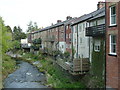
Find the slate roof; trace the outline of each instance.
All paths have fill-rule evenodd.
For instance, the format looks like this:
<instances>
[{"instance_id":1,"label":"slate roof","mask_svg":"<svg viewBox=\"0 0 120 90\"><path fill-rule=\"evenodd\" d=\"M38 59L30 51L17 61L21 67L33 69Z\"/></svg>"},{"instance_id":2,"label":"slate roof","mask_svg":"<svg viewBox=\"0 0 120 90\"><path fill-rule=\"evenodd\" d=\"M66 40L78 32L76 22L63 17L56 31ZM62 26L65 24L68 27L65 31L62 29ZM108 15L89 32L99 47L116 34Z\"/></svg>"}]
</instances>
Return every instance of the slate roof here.
<instances>
[{"instance_id":1,"label":"slate roof","mask_svg":"<svg viewBox=\"0 0 120 90\"><path fill-rule=\"evenodd\" d=\"M105 17L105 8L103 8L100 13L95 16L92 18L88 20L88 21L96 19L101 17Z\"/></svg>"},{"instance_id":2,"label":"slate roof","mask_svg":"<svg viewBox=\"0 0 120 90\"><path fill-rule=\"evenodd\" d=\"M97 18L105 15L105 8L102 8L100 9L88 14L86 14L80 17L74 22L70 25L74 25L84 21L87 20L94 18Z\"/></svg>"},{"instance_id":3,"label":"slate roof","mask_svg":"<svg viewBox=\"0 0 120 90\"><path fill-rule=\"evenodd\" d=\"M46 27L37 31L32 32L34 33L41 32L47 30L57 27L62 25L66 25L70 24L73 25L77 24L86 20L92 20L100 17L105 16L105 8L102 8L100 9L88 14L86 14L78 18L71 18L73 19L63 21L55 24L51 26Z\"/></svg>"},{"instance_id":4,"label":"slate roof","mask_svg":"<svg viewBox=\"0 0 120 90\"><path fill-rule=\"evenodd\" d=\"M70 25L74 25L84 21L92 17L91 14L86 14L80 17L75 21Z\"/></svg>"},{"instance_id":5,"label":"slate roof","mask_svg":"<svg viewBox=\"0 0 120 90\"><path fill-rule=\"evenodd\" d=\"M32 32L35 33L36 33L48 30L59 26L64 25L71 24L72 21L76 20L76 18L71 18L73 19L63 21L50 26L44 28L37 31Z\"/></svg>"}]
</instances>

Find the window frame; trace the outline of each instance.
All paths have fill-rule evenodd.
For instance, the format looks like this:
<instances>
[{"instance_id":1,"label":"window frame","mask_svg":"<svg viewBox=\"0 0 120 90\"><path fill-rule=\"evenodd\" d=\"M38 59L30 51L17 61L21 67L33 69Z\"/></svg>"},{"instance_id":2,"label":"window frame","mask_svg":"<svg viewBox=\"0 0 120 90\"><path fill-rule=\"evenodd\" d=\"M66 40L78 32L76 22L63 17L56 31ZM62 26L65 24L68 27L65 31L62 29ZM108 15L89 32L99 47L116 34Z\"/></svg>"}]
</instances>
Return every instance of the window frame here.
<instances>
[{"instance_id":1,"label":"window frame","mask_svg":"<svg viewBox=\"0 0 120 90\"><path fill-rule=\"evenodd\" d=\"M116 25L116 19L117 21L116 16L116 7L117 6L114 5L110 6L110 10L109 8L110 12L110 26L115 26ZM112 18L111 14L111 10L114 6L115 8L115 15L114 13L115 17L115 23L113 24L112 25L112 20L111 16Z\"/></svg>"},{"instance_id":2,"label":"window frame","mask_svg":"<svg viewBox=\"0 0 120 90\"><path fill-rule=\"evenodd\" d=\"M112 43L111 39L111 35L112 37L113 35L114 34L110 34L109 37L109 54L113 55L117 55L117 54L116 50L117 52L116 44L117 46L116 41L115 42L115 53L111 51L112 49L111 43L112 45L111 41ZM116 40L116 35L114 35L115 36L115 40Z\"/></svg>"},{"instance_id":3,"label":"window frame","mask_svg":"<svg viewBox=\"0 0 120 90\"><path fill-rule=\"evenodd\" d=\"M96 52L100 52L101 45L101 41L99 40L95 40L94 43L94 51ZM97 48L96 49L96 47L97 47ZM98 47L99 47L99 48L98 49Z\"/></svg>"}]
</instances>

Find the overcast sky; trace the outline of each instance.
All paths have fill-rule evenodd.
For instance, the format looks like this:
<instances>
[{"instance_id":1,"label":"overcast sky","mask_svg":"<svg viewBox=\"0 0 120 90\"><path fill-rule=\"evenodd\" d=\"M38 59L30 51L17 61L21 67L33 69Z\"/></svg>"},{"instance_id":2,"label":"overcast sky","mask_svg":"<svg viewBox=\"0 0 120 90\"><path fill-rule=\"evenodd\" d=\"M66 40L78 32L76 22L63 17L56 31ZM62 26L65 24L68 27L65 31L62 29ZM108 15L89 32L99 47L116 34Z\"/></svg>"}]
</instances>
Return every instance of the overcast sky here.
<instances>
[{"instance_id":1,"label":"overcast sky","mask_svg":"<svg viewBox=\"0 0 120 90\"><path fill-rule=\"evenodd\" d=\"M0 0L0 16L2 16L4 21L6 25L10 25L13 30L14 25L15 26L19 26L18 25L24 30L22 31L26 31L27 27L27 25L30 21L37 22L38 26L39 27L43 27L50 26L52 22L54 24L58 21L56 20L60 20L64 21L66 18L66 16L79 17L82 15L87 14L93 11L97 10L97 4L99 0ZM101 0L104 1L106 0Z\"/></svg>"}]
</instances>

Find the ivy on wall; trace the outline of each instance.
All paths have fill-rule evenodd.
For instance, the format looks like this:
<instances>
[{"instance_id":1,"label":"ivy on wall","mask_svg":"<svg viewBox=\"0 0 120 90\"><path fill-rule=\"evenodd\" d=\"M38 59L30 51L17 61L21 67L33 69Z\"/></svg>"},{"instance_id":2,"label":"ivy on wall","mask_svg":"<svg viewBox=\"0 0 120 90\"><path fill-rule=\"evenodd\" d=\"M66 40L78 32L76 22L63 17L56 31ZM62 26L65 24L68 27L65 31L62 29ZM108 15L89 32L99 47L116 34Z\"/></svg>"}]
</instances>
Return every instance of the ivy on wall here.
<instances>
[{"instance_id":1,"label":"ivy on wall","mask_svg":"<svg viewBox=\"0 0 120 90\"><path fill-rule=\"evenodd\" d=\"M94 38L93 41L93 46L92 59L92 70L91 70L93 75L97 78L103 81L104 81L104 76L105 78L104 74L105 76L105 46L104 42L105 44L105 39L102 37L98 37L100 38ZM94 45L95 39L101 40L100 41L100 45L101 43L100 47L100 51L98 52L94 51Z\"/></svg>"}]
</instances>

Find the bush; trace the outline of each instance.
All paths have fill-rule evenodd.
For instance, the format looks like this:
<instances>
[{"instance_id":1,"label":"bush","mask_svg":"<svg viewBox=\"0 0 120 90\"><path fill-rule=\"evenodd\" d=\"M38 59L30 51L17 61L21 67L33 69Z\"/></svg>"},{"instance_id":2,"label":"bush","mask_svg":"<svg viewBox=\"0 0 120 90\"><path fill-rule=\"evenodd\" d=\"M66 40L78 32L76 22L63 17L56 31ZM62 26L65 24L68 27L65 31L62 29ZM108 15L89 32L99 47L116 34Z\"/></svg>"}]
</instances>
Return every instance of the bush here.
<instances>
[{"instance_id":1,"label":"bush","mask_svg":"<svg viewBox=\"0 0 120 90\"><path fill-rule=\"evenodd\" d=\"M15 40L14 42L13 40L13 45L14 49L20 49L21 47L21 45L19 41Z\"/></svg>"},{"instance_id":2,"label":"bush","mask_svg":"<svg viewBox=\"0 0 120 90\"><path fill-rule=\"evenodd\" d=\"M70 54L67 50L64 54L65 58L69 58L70 56Z\"/></svg>"}]
</instances>

